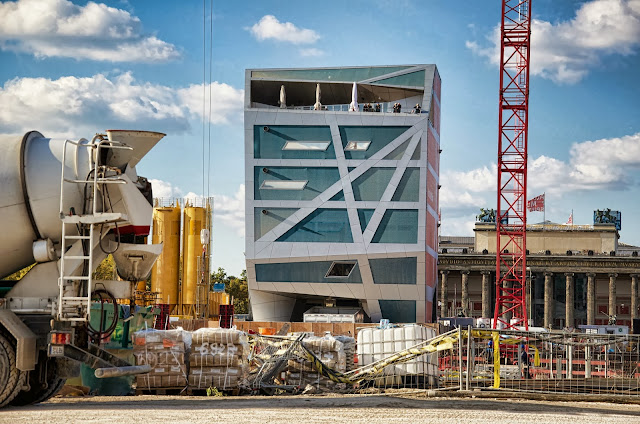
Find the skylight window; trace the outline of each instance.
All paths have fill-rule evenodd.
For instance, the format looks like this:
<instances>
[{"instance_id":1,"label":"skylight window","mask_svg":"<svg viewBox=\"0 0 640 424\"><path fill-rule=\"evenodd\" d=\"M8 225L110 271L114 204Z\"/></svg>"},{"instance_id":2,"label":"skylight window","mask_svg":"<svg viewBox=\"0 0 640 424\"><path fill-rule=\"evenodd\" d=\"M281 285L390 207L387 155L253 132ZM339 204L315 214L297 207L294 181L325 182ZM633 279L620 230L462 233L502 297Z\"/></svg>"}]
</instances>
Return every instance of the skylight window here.
<instances>
[{"instance_id":1,"label":"skylight window","mask_svg":"<svg viewBox=\"0 0 640 424\"><path fill-rule=\"evenodd\" d=\"M263 189L289 190L303 190L308 182L307 180L265 180L262 184L260 188Z\"/></svg>"},{"instance_id":2,"label":"skylight window","mask_svg":"<svg viewBox=\"0 0 640 424\"><path fill-rule=\"evenodd\" d=\"M348 277L353 270L355 266L356 262L333 262L326 275L325 274L325 278L338 277Z\"/></svg>"},{"instance_id":3,"label":"skylight window","mask_svg":"<svg viewBox=\"0 0 640 424\"><path fill-rule=\"evenodd\" d=\"M366 151L370 145L372 143L369 141L351 141L353 142L348 142L344 150L347 151Z\"/></svg>"},{"instance_id":4,"label":"skylight window","mask_svg":"<svg viewBox=\"0 0 640 424\"><path fill-rule=\"evenodd\" d=\"M316 151L325 151L328 147L330 143L329 141L287 141L281 150L293 150Z\"/></svg>"}]
</instances>

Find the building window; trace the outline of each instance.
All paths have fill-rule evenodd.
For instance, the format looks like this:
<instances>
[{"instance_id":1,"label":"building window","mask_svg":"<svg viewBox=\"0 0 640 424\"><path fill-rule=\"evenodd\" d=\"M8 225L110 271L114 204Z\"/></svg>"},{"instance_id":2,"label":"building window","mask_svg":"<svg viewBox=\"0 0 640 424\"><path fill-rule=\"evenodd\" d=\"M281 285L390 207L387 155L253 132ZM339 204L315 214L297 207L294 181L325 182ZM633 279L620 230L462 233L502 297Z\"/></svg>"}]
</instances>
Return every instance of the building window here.
<instances>
[{"instance_id":1,"label":"building window","mask_svg":"<svg viewBox=\"0 0 640 424\"><path fill-rule=\"evenodd\" d=\"M369 147L371 143L370 141L351 141L346 144L345 151L366 151Z\"/></svg>"},{"instance_id":2,"label":"building window","mask_svg":"<svg viewBox=\"0 0 640 424\"><path fill-rule=\"evenodd\" d=\"M348 277L351 273L355 266L355 262L333 262L330 267L325 276L325 278L336 277Z\"/></svg>"},{"instance_id":3,"label":"building window","mask_svg":"<svg viewBox=\"0 0 640 424\"><path fill-rule=\"evenodd\" d=\"M306 180L264 180L260 188L263 189L289 190L303 190L309 181Z\"/></svg>"},{"instance_id":4,"label":"building window","mask_svg":"<svg viewBox=\"0 0 640 424\"><path fill-rule=\"evenodd\" d=\"M287 141L281 150L295 150L318 151L324 151L329 147L330 142L326 141Z\"/></svg>"}]
</instances>

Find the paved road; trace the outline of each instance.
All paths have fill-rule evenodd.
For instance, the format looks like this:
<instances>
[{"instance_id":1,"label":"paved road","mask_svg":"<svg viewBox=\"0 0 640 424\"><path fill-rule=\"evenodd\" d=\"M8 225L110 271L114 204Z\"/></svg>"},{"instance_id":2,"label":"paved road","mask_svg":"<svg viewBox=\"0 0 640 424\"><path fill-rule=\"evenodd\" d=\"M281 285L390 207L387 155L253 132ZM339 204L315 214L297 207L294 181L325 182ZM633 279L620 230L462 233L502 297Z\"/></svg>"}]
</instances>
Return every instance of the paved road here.
<instances>
[{"instance_id":1,"label":"paved road","mask_svg":"<svg viewBox=\"0 0 640 424\"><path fill-rule=\"evenodd\" d=\"M554 402L519 400L426 398L407 398L388 396L372 396L356 395L332 396L265 397L231 397L219 398L164 396L61 398L55 398L43 404L20 408L7 408L0 411L0 423L118 423L122 424L143 423L213 423L290 424L323 423L339 424L364 423L368 424L407 423L522 423L578 423L582 424L603 423L629 423L640 422L640 405L620 405L600 403Z\"/></svg>"}]
</instances>

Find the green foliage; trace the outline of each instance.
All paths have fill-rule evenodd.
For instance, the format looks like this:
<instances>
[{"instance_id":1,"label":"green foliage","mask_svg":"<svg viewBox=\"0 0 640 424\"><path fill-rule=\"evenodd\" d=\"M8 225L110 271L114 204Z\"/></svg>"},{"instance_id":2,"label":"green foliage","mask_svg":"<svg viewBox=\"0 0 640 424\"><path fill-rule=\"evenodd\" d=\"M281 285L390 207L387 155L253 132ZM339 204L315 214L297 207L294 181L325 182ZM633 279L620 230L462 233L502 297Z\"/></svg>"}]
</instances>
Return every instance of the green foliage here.
<instances>
[{"instance_id":1,"label":"green foliage","mask_svg":"<svg viewBox=\"0 0 640 424\"><path fill-rule=\"evenodd\" d=\"M216 387L210 387L206 389L207 396L212 397L222 397L224 396L223 392L219 391Z\"/></svg>"},{"instance_id":2,"label":"green foliage","mask_svg":"<svg viewBox=\"0 0 640 424\"><path fill-rule=\"evenodd\" d=\"M4 278L4 280L14 281L18 281L24 277L27 273L36 264L32 264Z\"/></svg>"},{"instance_id":3,"label":"green foliage","mask_svg":"<svg viewBox=\"0 0 640 424\"><path fill-rule=\"evenodd\" d=\"M248 287L246 274L246 270L243 270L239 278L231 275L227 275L226 271L219 266L218 270L213 272L211 276L211 280L212 288L214 283L225 283L225 292L233 297L233 301L235 313L242 314L247 314L249 310Z\"/></svg>"},{"instance_id":4,"label":"green foliage","mask_svg":"<svg viewBox=\"0 0 640 424\"><path fill-rule=\"evenodd\" d=\"M112 280L116 279L116 269L115 262L112 255L108 255L103 261L96 269L93 274L93 278L97 280Z\"/></svg>"}]
</instances>

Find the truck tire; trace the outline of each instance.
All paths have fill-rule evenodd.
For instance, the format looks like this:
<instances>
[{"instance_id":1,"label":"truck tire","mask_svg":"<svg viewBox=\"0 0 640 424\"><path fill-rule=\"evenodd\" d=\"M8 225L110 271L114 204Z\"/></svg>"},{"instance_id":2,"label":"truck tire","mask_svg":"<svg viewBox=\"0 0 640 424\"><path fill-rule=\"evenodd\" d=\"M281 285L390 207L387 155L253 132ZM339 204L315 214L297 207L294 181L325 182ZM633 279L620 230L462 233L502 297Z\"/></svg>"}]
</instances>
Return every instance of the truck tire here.
<instances>
[{"instance_id":1,"label":"truck tire","mask_svg":"<svg viewBox=\"0 0 640 424\"><path fill-rule=\"evenodd\" d=\"M16 368L16 351L14 343L3 333L0 332L0 357L2 357L2 363L8 364L0 369L0 381L6 380L6 384L4 387L0 387L0 407L3 407L16 397L25 385L27 373L21 371Z\"/></svg>"},{"instance_id":2,"label":"truck tire","mask_svg":"<svg viewBox=\"0 0 640 424\"><path fill-rule=\"evenodd\" d=\"M29 381L30 389L27 391L22 391L9 403L14 406L24 406L33 404L43 402L56 394L64 385L67 380L57 376L58 372L57 361L54 359L49 359L43 351L40 355L36 370L29 372ZM43 377L45 381L42 381Z\"/></svg>"}]
</instances>

